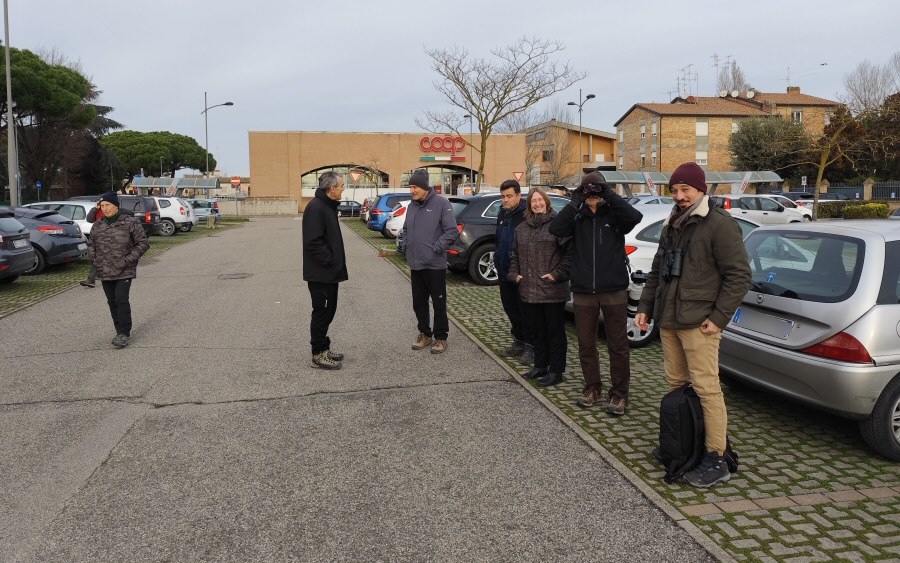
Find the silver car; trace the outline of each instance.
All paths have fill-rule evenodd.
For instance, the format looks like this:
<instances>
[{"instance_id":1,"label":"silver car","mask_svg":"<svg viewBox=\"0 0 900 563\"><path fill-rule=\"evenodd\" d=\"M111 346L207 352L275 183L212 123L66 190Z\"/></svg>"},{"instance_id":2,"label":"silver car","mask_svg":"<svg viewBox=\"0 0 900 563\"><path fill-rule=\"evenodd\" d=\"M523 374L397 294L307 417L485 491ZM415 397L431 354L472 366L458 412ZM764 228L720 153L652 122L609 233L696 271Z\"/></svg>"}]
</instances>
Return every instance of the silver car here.
<instances>
[{"instance_id":1,"label":"silver car","mask_svg":"<svg viewBox=\"0 0 900 563\"><path fill-rule=\"evenodd\" d=\"M752 286L724 333L720 351L720 368L741 380L847 418L858 420L863 438L871 448L888 459L900 462L900 222L888 220L846 220L763 227L750 233L745 240L752 273Z\"/></svg>"}]
</instances>

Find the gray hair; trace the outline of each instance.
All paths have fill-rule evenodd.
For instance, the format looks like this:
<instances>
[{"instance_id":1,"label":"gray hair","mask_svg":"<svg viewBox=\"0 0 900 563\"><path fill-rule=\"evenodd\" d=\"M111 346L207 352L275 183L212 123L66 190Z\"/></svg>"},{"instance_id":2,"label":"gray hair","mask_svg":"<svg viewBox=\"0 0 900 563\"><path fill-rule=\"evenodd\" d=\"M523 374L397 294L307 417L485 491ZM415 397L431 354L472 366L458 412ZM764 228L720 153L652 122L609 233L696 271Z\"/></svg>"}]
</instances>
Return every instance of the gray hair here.
<instances>
[{"instance_id":1,"label":"gray hair","mask_svg":"<svg viewBox=\"0 0 900 563\"><path fill-rule=\"evenodd\" d=\"M332 170L321 175L319 179L319 188L327 191L334 187L339 186L343 181L342 176Z\"/></svg>"}]
</instances>

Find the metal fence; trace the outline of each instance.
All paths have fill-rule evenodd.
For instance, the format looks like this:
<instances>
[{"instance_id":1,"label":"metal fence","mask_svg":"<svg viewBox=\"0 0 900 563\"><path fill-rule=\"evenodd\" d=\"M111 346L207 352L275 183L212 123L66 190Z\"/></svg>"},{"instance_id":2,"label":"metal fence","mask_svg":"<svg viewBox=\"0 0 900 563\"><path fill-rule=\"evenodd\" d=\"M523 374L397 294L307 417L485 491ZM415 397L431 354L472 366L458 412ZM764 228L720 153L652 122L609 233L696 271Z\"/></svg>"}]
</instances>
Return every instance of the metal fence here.
<instances>
[{"instance_id":1,"label":"metal fence","mask_svg":"<svg viewBox=\"0 0 900 563\"><path fill-rule=\"evenodd\" d=\"M828 193L833 193L843 195L850 199L863 199L864 195L864 189L862 185L856 186L848 186L832 185L828 187Z\"/></svg>"}]
</instances>

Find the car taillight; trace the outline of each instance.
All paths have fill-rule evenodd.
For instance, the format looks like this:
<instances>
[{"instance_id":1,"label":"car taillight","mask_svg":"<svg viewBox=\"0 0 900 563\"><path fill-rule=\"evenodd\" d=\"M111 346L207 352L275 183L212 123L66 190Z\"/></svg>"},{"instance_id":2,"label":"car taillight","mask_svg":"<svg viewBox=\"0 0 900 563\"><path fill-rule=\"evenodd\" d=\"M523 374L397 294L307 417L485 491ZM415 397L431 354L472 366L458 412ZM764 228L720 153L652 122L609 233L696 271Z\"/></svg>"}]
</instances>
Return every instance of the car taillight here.
<instances>
[{"instance_id":1,"label":"car taillight","mask_svg":"<svg viewBox=\"0 0 900 563\"><path fill-rule=\"evenodd\" d=\"M457 227L458 233L461 233L462 229L463 231L464 225L462 224L458 224Z\"/></svg>"},{"instance_id":2,"label":"car taillight","mask_svg":"<svg viewBox=\"0 0 900 563\"><path fill-rule=\"evenodd\" d=\"M151 223L153 222L152 217L152 213L150 212L146 212L145 222L147 223Z\"/></svg>"},{"instance_id":3,"label":"car taillight","mask_svg":"<svg viewBox=\"0 0 900 563\"><path fill-rule=\"evenodd\" d=\"M54 235L64 234L65 230L60 227L56 226L40 226L36 229L39 231L47 234Z\"/></svg>"},{"instance_id":4,"label":"car taillight","mask_svg":"<svg viewBox=\"0 0 900 563\"><path fill-rule=\"evenodd\" d=\"M184 207L180 207L180 213L181 215L185 215L186 214L185 209Z\"/></svg>"},{"instance_id":5,"label":"car taillight","mask_svg":"<svg viewBox=\"0 0 900 563\"><path fill-rule=\"evenodd\" d=\"M871 357L863 345L857 339L850 335L842 332L835 335L821 342L800 350L803 352L822 357L844 361L863 363L872 363Z\"/></svg>"},{"instance_id":6,"label":"car taillight","mask_svg":"<svg viewBox=\"0 0 900 563\"><path fill-rule=\"evenodd\" d=\"M377 215L382 214L382 210L378 209L373 209L371 213L374 215Z\"/></svg>"},{"instance_id":7,"label":"car taillight","mask_svg":"<svg viewBox=\"0 0 900 563\"><path fill-rule=\"evenodd\" d=\"M638 249L637 248L636 246L626 245L625 247L626 255L629 255Z\"/></svg>"},{"instance_id":8,"label":"car taillight","mask_svg":"<svg viewBox=\"0 0 900 563\"><path fill-rule=\"evenodd\" d=\"M723 208L726 209L731 209L731 199L729 198L724 198L723 201Z\"/></svg>"},{"instance_id":9,"label":"car taillight","mask_svg":"<svg viewBox=\"0 0 900 563\"><path fill-rule=\"evenodd\" d=\"M405 207L401 207L401 208L397 210L394 214L394 217L398 217L404 215L407 208Z\"/></svg>"}]
</instances>

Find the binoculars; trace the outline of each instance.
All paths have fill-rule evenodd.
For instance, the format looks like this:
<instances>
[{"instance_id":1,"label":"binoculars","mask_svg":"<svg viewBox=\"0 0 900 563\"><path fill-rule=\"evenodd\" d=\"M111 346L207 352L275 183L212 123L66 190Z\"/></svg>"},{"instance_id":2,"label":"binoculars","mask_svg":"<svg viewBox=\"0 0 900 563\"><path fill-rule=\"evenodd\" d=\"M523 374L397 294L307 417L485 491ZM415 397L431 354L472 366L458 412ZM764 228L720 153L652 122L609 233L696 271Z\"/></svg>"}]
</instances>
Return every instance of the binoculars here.
<instances>
[{"instance_id":1,"label":"binoculars","mask_svg":"<svg viewBox=\"0 0 900 563\"><path fill-rule=\"evenodd\" d=\"M670 281L672 278L676 278L682 276L682 268L684 249L677 248L666 250L663 259L663 264L660 272L662 276L666 281Z\"/></svg>"}]
</instances>

